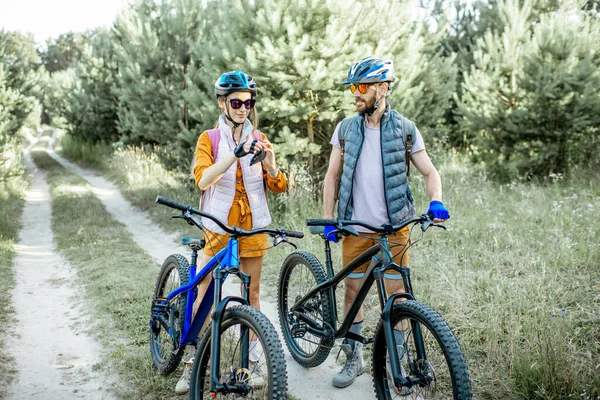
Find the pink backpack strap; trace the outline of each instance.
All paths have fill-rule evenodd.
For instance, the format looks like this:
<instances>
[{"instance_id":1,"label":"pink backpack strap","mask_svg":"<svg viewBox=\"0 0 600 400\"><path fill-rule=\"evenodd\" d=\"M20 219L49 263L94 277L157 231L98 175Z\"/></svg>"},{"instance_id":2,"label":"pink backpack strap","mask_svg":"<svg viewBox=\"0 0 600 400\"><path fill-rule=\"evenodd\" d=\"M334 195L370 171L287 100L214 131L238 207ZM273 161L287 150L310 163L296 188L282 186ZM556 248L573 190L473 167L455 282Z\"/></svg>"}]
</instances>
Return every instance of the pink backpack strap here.
<instances>
[{"instance_id":1,"label":"pink backpack strap","mask_svg":"<svg viewBox=\"0 0 600 400\"><path fill-rule=\"evenodd\" d=\"M254 139L260 142L264 141L263 140L263 136L261 132L253 129L252 134L253 132L254 138Z\"/></svg>"},{"instance_id":2,"label":"pink backpack strap","mask_svg":"<svg viewBox=\"0 0 600 400\"><path fill-rule=\"evenodd\" d=\"M214 129L210 130L207 131L211 142L213 159L215 162L218 152L218 147L220 140L220 131L219 127Z\"/></svg>"}]
</instances>

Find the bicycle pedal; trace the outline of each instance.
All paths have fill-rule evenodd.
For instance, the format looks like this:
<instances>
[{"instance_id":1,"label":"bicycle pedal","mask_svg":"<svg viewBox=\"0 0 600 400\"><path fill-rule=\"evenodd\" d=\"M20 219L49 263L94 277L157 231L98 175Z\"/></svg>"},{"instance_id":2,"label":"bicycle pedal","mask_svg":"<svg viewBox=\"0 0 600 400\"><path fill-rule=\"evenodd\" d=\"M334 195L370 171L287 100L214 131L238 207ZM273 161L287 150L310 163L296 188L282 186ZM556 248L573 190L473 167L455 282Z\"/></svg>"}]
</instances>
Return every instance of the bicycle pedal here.
<instances>
[{"instance_id":1,"label":"bicycle pedal","mask_svg":"<svg viewBox=\"0 0 600 400\"><path fill-rule=\"evenodd\" d=\"M152 308L152 312L155 313L163 313L168 311L170 306L169 303L168 299L163 297L158 297L153 300Z\"/></svg>"},{"instance_id":2,"label":"bicycle pedal","mask_svg":"<svg viewBox=\"0 0 600 400\"><path fill-rule=\"evenodd\" d=\"M160 322L154 317L150 319L149 324L151 330L153 334L159 334L160 332Z\"/></svg>"},{"instance_id":3,"label":"bicycle pedal","mask_svg":"<svg viewBox=\"0 0 600 400\"><path fill-rule=\"evenodd\" d=\"M305 336L308 331L308 329L306 324L296 324L291 327L290 332L292 337L295 338L301 338Z\"/></svg>"}]
</instances>

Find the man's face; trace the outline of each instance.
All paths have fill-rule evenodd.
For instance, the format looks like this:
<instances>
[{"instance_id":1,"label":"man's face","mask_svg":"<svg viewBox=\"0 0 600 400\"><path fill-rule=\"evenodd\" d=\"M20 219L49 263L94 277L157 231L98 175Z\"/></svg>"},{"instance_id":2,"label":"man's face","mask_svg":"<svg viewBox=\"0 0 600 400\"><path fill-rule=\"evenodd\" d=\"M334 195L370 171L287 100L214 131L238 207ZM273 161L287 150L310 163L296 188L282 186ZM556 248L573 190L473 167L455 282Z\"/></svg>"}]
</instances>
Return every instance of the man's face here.
<instances>
[{"instance_id":1,"label":"man's face","mask_svg":"<svg viewBox=\"0 0 600 400\"><path fill-rule=\"evenodd\" d=\"M373 84L366 84L367 88L366 93L362 93L357 89L354 93L354 97L356 108L357 113L363 113L374 106L376 101L376 86Z\"/></svg>"}]
</instances>

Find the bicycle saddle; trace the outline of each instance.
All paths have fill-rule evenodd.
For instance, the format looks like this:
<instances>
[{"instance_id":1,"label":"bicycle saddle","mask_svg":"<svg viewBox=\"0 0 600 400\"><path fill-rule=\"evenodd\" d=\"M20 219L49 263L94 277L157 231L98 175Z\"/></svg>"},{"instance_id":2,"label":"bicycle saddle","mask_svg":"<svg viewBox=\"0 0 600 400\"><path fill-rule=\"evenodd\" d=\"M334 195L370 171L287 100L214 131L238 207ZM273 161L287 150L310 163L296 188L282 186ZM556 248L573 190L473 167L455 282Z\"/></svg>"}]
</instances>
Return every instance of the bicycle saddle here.
<instances>
[{"instance_id":1,"label":"bicycle saddle","mask_svg":"<svg viewBox=\"0 0 600 400\"><path fill-rule=\"evenodd\" d=\"M203 239L186 236L181 239L181 244L189 246L196 245L202 248L205 246L205 240Z\"/></svg>"}]
</instances>

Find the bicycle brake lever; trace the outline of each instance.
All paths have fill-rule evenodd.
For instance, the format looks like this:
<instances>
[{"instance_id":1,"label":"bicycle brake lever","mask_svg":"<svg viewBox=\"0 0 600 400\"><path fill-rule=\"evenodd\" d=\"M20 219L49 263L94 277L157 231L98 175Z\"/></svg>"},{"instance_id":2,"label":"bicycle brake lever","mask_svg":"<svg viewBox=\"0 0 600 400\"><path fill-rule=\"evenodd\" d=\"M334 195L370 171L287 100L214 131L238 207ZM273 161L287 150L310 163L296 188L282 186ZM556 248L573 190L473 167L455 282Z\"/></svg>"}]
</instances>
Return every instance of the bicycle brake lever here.
<instances>
[{"instance_id":1,"label":"bicycle brake lever","mask_svg":"<svg viewBox=\"0 0 600 400\"><path fill-rule=\"evenodd\" d=\"M432 224L432 226L441 228L445 230L447 230L447 227L445 225L439 224L434 224L436 223Z\"/></svg>"},{"instance_id":2,"label":"bicycle brake lever","mask_svg":"<svg viewBox=\"0 0 600 400\"><path fill-rule=\"evenodd\" d=\"M359 236L358 232L353 228L348 226L342 226L344 227L340 228L340 232L344 231L345 232L354 236Z\"/></svg>"},{"instance_id":3,"label":"bicycle brake lever","mask_svg":"<svg viewBox=\"0 0 600 400\"><path fill-rule=\"evenodd\" d=\"M443 228L441 229L447 230L446 226L445 226L441 224L434 223L432 220L428 220L424 222L423 222L421 226L422 231L424 232L431 226L436 227Z\"/></svg>"},{"instance_id":4,"label":"bicycle brake lever","mask_svg":"<svg viewBox=\"0 0 600 400\"><path fill-rule=\"evenodd\" d=\"M178 215L180 216L172 216L171 215L170 220L177 219L184 219L186 218L182 215Z\"/></svg>"},{"instance_id":5,"label":"bicycle brake lever","mask_svg":"<svg viewBox=\"0 0 600 400\"><path fill-rule=\"evenodd\" d=\"M275 247L282 243L286 243L297 249L297 246L293 243L287 240L287 237L283 236L278 236L274 238L273 245Z\"/></svg>"},{"instance_id":6,"label":"bicycle brake lever","mask_svg":"<svg viewBox=\"0 0 600 400\"><path fill-rule=\"evenodd\" d=\"M435 225L433 221L429 219L427 220L421 224L421 228L422 232L425 232L431 225Z\"/></svg>"}]
</instances>

